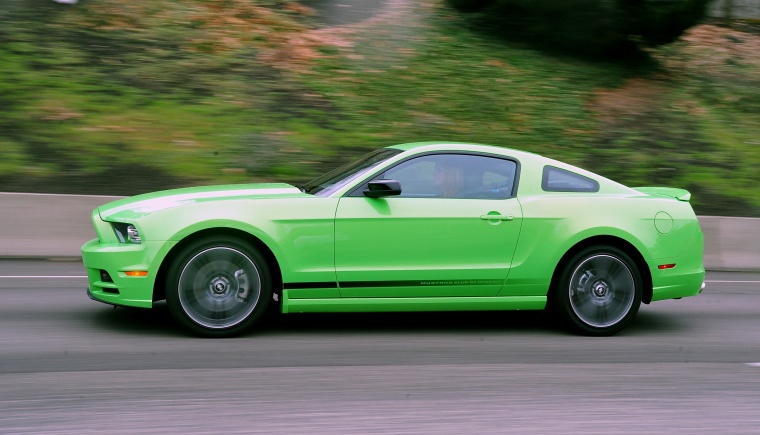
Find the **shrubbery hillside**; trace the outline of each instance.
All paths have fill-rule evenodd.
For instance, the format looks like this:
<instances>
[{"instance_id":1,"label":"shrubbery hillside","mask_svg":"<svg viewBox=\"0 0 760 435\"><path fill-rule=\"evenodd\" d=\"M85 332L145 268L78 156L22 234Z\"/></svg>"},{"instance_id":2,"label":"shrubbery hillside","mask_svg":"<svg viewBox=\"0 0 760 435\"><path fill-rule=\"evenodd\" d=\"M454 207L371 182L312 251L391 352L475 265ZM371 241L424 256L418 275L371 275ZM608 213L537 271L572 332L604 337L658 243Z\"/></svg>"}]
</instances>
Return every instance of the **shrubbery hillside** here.
<instances>
[{"instance_id":1,"label":"shrubbery hillside","mask_svg":"<svg viewBox=\"0 0 760 435\"><path fill-rule=\"evenodd\" d=\"M124 195L183 185L274 180L302 182L367 150L396 143L425 140L467 141L519 148L573 163L629 185L665 185L690 189L698 214L760 216L760 37L753 23L704 24L691 28L679 40L627 58L571 53L567 47L549 48L526 39L499 36L480 28L484 13L462 14L443 0L386 0L378 3L373 18L344 25L331 25L305 2L277 0L97 0L65 5L48 0L2 0L0 16L0 190Z\"/></svg>"}]
</instances>

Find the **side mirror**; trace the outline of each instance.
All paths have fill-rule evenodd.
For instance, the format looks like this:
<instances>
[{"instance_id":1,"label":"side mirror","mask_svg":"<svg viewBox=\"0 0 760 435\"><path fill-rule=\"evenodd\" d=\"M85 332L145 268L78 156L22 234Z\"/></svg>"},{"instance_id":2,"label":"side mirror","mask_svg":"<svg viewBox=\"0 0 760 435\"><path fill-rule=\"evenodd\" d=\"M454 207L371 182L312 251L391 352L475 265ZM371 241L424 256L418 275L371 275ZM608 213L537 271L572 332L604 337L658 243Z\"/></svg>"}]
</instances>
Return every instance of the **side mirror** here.
<instances>
[{"instance_id":1,"label":"side mirror","mask_svg":"<svg viewBox=\"0 0 760 435\"><path fill-rule=\"evenodd\" d=\"M366 197L377 198L387 196L400 195L402 190L399 182L395 180L376 180L368 182L368 190L364 190L363 193Z\"/></svg>"}]
</instances>

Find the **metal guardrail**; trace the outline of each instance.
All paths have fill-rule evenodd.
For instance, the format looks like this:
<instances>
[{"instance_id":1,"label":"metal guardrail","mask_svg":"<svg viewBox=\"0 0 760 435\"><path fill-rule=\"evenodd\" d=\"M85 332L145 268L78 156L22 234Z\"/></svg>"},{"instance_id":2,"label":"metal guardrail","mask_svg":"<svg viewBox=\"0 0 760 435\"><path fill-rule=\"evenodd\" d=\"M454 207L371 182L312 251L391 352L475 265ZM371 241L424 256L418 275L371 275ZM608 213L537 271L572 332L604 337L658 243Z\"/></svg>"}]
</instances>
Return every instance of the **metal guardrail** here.
<instances>
[{"instance_id":1,"label":"metal guardrail","mask_svg":"<svg viewBox=\"0 0 760 435\"><path fill-rule=\"evenodd\" d=\"M60 258L75 259L80 257L80 248L83 243L96 237L90 218L91 213L96 207L120 197L7 193L0 193L0 258ZM740 218L700 216L699 220L705 236L705 265L708 270L760 271L760 218Z\"/></svg>"}]
</instances>

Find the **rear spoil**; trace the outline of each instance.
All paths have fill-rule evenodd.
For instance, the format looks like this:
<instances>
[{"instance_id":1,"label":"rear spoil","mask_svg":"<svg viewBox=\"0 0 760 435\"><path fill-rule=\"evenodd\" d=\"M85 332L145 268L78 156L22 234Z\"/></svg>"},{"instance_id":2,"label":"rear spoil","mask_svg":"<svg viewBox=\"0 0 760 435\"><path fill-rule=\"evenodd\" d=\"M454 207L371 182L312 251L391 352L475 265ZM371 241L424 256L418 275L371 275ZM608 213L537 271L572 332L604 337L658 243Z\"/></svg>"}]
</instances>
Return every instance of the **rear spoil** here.
<instances>
[{"instance_id":1,"label":"rear spoil","mask_svg":"<svg viewBox=\"0 0 760 435\"><path fill-rule=\"evenodd\" d=\"M690 201L691 196L690 192L684 189L667 187L634 187L635 190L648 195L674 198L686 202Z\"/></svg>"}]
</instances>

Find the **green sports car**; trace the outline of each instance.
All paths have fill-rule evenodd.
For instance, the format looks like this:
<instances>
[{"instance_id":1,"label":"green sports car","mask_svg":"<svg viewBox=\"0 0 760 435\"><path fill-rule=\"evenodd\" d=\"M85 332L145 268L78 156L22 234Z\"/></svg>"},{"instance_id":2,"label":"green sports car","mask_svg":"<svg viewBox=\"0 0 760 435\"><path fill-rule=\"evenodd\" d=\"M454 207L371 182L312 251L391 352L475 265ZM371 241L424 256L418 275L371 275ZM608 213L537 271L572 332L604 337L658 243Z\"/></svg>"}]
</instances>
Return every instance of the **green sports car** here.
<instances>
[{"instance_id":1,"label":"green sports car","mask_svg":"<svg viewBox=\"0 0 760 435\"><path fill-rule=\"evenodd\" d=\"M658 187L631 188L579 168L528 152L489 146L452 143L411 143L380 149L299 187L286 184L256 184L187 188L140 195L102 205L91 214L98 237L81 247L92 299L114 305L147 308L164 298L174 319L198 335L221 337L240 333L255 324L269 308L283 313L498 310L550 310L574 329L586 335L611 335L623 329L635 316L641 303L698 295L704 287L703 236L685 189Z\"/></svg>"}]
</instances>

